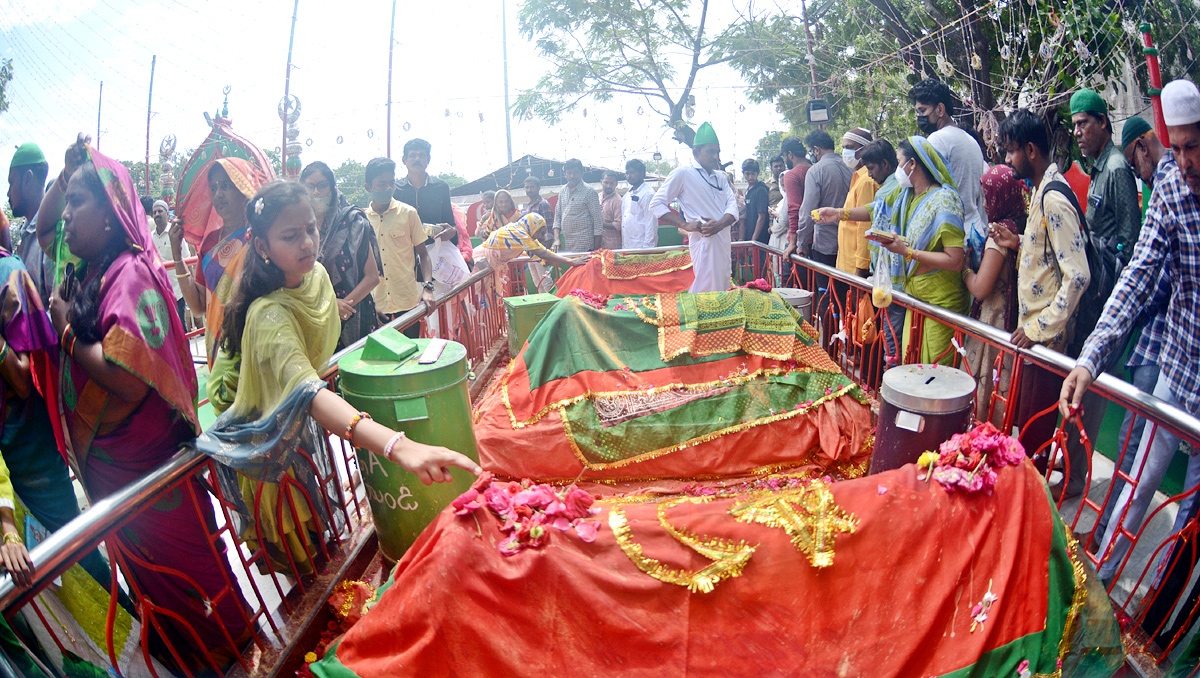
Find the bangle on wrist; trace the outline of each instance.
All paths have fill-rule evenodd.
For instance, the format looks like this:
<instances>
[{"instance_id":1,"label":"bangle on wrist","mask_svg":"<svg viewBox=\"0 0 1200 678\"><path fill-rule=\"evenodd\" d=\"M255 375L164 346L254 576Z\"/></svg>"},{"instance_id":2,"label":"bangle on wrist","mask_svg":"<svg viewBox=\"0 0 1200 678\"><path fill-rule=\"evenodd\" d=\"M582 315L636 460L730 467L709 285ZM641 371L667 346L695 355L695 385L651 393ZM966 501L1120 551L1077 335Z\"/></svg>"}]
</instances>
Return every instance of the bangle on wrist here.
<instances>
[{"instance_id":1,"label":"bangle on wrist","mask_svg":"<svg viewBox=\"0 0 1200 678\"><path fill-rule=\"evenodd\" d=\"M12 543L23 544L23 540L18 533L14 532L5 532L3 535L3 543L8 544Z\"/></svg>"},{"instance_id":2,"label":"bangle on wrist","mask_svg":"<svg viewBox=\"0 0 1200 678\"><path fill-rule=\"evenodd\" d=\"M56 182L61 192L65 193L67 189L67 178L65 174L66 168L64 168L60 173Z\"/></svg>"},{"instance_id":3,"label":"bangle on wrist","mask_svg":"<svg viewBox=\"0 0 1200 678\"><path fill-rule=\"evenodd\" d=\"M400 430L394 434L385 447L383 456L391 462L391 454L397 443L401 440L406 438L406 434Z\"/></svg>"},{"instance_id":4,"label":"bangle on wrist","mask_svg":"<svg viewBox=\"0 0 1200 678\"><path fill-rule=\"evenodd\" d=\"M60 346L66 347L68 340L69 335L73 336L73 331L69 322L64 328L61 334L60 339Z\"/></svg>"},{"instance_id":5,"label":"bangle on wrist","mask_svg":"<svg viewBox=\"0 0 1200 678\"><path fill-rule=\"evenodd\" d=\"M360 412L352 417L346 428L345 439L353 445L354 443L354 432L358 424L364 419L372 419L371 415L365 412Z\"/></svg>"}]
</instances>

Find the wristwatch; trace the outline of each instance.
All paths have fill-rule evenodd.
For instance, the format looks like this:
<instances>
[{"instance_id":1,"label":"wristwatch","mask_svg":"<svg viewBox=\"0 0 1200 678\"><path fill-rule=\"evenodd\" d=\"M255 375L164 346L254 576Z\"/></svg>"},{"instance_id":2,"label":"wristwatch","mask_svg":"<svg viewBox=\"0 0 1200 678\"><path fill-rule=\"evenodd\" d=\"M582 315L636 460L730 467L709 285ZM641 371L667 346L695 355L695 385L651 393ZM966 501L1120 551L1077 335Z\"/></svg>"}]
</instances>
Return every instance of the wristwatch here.
<instances>
[{"instance_id":1,"label":"wristwatch","mask_svg":"<svg viewBox=\"0 0 1200 678\"><path fill-rule=\"evenodd\" d=\"M423 284L424 289L432 291L433 290L435 285L433 281L425 281Z\"/></svg>"}]
</instances>

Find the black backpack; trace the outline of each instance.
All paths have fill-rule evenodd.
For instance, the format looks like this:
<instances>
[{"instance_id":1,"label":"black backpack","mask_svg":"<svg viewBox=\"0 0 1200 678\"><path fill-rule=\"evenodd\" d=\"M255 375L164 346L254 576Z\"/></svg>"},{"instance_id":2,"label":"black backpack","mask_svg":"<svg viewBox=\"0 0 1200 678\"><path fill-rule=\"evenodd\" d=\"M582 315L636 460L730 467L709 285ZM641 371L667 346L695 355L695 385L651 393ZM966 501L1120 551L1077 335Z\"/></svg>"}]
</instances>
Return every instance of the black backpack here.
<instances>
[{"instance_id":1,"label":"black backpack","mask_svg":"<svg viewBox=\"0 0 1200 678\"><path fill-rule=\"evenodd\" d=\"M1075 325L1073 338L1066 347L1066 354L1072 357L1078 357L1086 340L1098 323L1106 303L1114 288L1122 266L1116 248L1116 237L1106 242L1092 236L1089 230L1085 213L1078 201L1074 192L1066 182L1054 180L1048 184L1042 194L1043 227L1049 228L1045 221L1044 201L1046 194L1052 191L1058 192L1065 196L1077 214L1084 242L1084 248L1090 274L1090 283L1081 298L1075 313ZM1046 255L1051 257L1055 264L1061 286L1063 277L1057 259L1054 255L1047 230L1044 245Z\"/></svg>"}]
</instances>

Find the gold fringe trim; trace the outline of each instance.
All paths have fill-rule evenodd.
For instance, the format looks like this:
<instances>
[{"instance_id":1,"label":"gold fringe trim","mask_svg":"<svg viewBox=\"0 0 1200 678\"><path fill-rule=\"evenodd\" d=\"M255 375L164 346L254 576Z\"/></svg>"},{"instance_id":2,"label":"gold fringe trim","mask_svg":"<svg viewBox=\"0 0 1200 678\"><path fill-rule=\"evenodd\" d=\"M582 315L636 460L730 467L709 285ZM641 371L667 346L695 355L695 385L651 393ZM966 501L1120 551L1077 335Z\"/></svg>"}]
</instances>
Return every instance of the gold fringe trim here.
<instances>
[{"instance_id":1,"label":"gold fringe trim","mask_svg":"<svg viewBox=\"0 0 1200 678\"><path fill-rule=\"evenodd\" d=\"M736 424L689 440L675 445L647 452L613 462L591 462L584 455L577 443L564 408L560 412L560 416L568 442L573 452L586 470L599 470L622 467L641 462L647 461L708 442L722 436L765 425L808 413L825 403L846 394L857 386L852 384L814 401L812 405L806 408L788 410L769 416Z\"/></svg>"},{"instance_id":2,"label":"gold fringe trim","mask_svg":"<svg viewBox=\"0 0 1200 678\"><path fill-rule=\"evenodd\" d=\"M709 593L723 580L741 575L745 567L756 548L743 542L735 542L719 538L705 538L674 528L666 518L666 511L671 507L683 502L702 503L708 501L706 497L683 497L659 504L657 511L660 524L677 540L713 562L709 565L694 572L672 568L655 559L645 556L641 545L633 539L626 517L620 508L614 507L609 512L609 524L620 547L635 565L643 572L663 582L687 587L691 592Z\"/></svg>"},{"instance_id":3,"label":"gold fringe trim","mask_svg":"<svg viewBox=\"0 0 1200 678\"><path fill-rule=\"evenodd\" d=\"M733 377L728 377L706 382L691 384L679 382L643 389L630 389L619 391L589 391L582 394L550 403L526 420L518 420L513 411L508 389L508 374L503 381L501 388L502 401L509 415L511 426L516 430L537 422L553 410L560 409L586 399L620 397L636 393L651 395L672 390L708 390L723 386L739 386L764 376L785 376L792 373L827 374L837 377L844 376L839 373L822 372L809 367L798 367L790 370L785 368L763 368Z\"/></svg>"}]
</instances>

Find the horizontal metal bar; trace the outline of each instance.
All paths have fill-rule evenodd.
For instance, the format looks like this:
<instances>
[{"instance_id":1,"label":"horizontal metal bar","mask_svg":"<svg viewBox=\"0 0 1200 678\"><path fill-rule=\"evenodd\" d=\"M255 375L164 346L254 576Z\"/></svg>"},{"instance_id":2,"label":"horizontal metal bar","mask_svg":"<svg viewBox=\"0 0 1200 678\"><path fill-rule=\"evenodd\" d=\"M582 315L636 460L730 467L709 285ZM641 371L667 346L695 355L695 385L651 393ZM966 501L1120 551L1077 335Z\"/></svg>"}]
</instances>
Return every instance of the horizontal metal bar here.
<instances>
[{"instance_id":1,"label":"horizontal metal bar","mask_svg":"<svg viewBox=\"0 0 1200 678\"><path fill-rule=\"evenodd\" d=\"M141 507L156 500L157 494L204 464L206 456L194 450L186 450L177 454L158 468L106 498L95 503L86 511L52 534L30 552L35 574L31 587L18 590L8 573L0 577L0 610L7 610L15 603L24 604L23 596L28 591L36 591L67 569L103 540L107 535L133 518ZM389 323L388 327L405 327L431 314L459 293L495 273L490 269L485 268L477 271L454 287L429 309L423 303ZM331 357L326 366L326 371L335 370L341 357L365 345L365 336Z\"/></svg>"},{"instance_id":2,"label":"horizontal metal bar","mask_svg":"<svg viewBox=\"0 0 1200 678\"><path fill-rule=\"evenodd\" d=\"M950 327L975 335L1016 354L1043 368L1049 369L1065 377L1075 366L1075 359L1037 344L1030 349L1023 349L1011 344L1011 334L975 319L914 298L904 293L894 292L894 300ZM1108 373L1100 375L1093 383L1092 390L1152 421L1166 426L1195 445L1200 445L1200 420L1182 409L1161 400ZM830 266L792 254L791 261L847 284L868 291L872 288L868 281ZM782 257L782 251L757 242L739 242L734 246L755 247Z\"/></svg>"},{"instance_id":3,"label":"horizontal metal bar","mask_svg":"<svg viewBox=\"0 0 1200 678\"><path fill-rule=\"evenodd\" d=\"M6 610L27 591L39 589L41 585L55 578L94 548L109 534L134 518L141 508L156 501L159 493L185 477L203 464L208 457L193 449L179 452L161 466L141 477L114 493L96 502L79 516L51 534L30 552L35 574L32 586L27 589L18 589L7 573L0 580L0 609Z\"/></svg>"}]
</instances>

